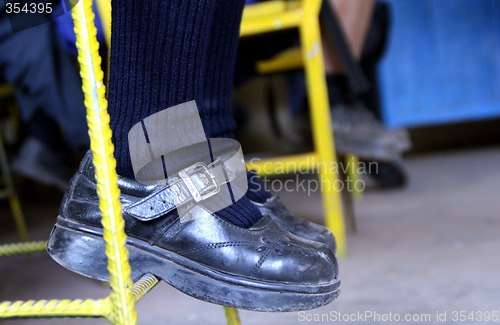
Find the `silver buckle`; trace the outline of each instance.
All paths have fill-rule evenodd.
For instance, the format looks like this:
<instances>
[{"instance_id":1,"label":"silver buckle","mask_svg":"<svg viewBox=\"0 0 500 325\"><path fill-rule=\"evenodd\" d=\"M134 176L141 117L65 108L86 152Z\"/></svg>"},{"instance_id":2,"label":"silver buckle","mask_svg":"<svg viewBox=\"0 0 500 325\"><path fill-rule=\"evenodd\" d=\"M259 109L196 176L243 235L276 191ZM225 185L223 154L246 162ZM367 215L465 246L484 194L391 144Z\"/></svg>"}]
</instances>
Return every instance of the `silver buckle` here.
<instances>
[{"instance_id":1,"label":"silver buckle","mask_svg":"<svg viewBox=\"0 0 500 325\"><path fill-rule=\"evenodd\" d=\"M178 174L192 196L195 202L199 202L208 198L216 194L220 191L220 187L216 180L214 176L209 172L208 167L205 163L198 162L178 172ZM200 189L196 186L192 178L195 174L201 180L205 186Z\"/></svg>"}]
</instances>

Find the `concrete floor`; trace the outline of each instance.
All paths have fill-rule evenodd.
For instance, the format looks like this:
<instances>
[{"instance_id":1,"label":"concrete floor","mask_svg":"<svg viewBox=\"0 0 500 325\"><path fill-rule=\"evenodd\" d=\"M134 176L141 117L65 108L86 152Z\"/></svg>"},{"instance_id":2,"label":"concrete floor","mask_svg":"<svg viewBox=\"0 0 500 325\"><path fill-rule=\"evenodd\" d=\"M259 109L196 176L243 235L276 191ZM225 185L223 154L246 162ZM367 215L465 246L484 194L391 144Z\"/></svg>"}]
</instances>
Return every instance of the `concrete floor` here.
<instances>
[{"instance_id":1,"label":"concrete floor","mask_svg":"<svg viewBox=\"0 0 500 325\"><path fill-rule=\"evenodd\" d=\"M348 256L340 260L342 292L338 300L325 307L304 313L287 313L277 314L241 311L242 324L296 324L311 320L316 323L328 323L326 316L331 316L330 323L347 324L398 324L404 321L390 321L390 312L393 320L408 315L416 318L409 324L500 324L500 320L496 322L478 320L479 312L494 311L500 315L500 200L498 195L500 186L500 147L491 147L429 154L409 158L404 162L410 178L409 187L395 191L368 191L355 205L358 233L348 236ZM73 274L54 263L47 255L40 253L31 259L21 256L2 258L0 262L0 300L55 298L104 297L109 292L106 287L96 282ZM162 283L138 304L139 324L225 324L224 313L221 307L195 300ZM59 193L45 193L31 203L23 202L31 234L33 239L47 238L57 212ZM280 193L283 199L298 216L318 221L322 221L322 211L318 192L309 197L304 193ZM2 320L0 324L108 324L102 319L55 319L51 320ZM16 241L7 205L3 202L0 208L0 236L3 242ZM370 317L363 319L353 318L349 321L337 321L340 312L345 317L356 317L357 313L368 316L370 312L379 316L380 321ZM475 320L456 321L456 311L474 312ZM322 322L316 317L324 317Z\"/></svg>"}]
</instances>

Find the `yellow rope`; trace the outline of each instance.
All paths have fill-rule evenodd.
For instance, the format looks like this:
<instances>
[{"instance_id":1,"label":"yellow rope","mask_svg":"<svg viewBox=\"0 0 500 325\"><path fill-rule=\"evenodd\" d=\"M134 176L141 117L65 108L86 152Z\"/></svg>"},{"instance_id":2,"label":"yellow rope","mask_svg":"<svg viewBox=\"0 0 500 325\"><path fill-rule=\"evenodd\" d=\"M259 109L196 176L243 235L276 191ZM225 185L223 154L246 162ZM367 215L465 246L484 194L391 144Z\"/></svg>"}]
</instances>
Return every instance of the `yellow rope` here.
<instances>
[{"instance_id":1,"label":"yellow rope","mask_svg":"<svg viewBox=\"0 0 500 325\"><path fill-rule=\"evenodd\" d=\"M0 248L0 257L12 255L29 253L41 251L45 251L47 241L37 241L35 242L17 243L13 244L1 245Z\"/></svg>"}]
</instances>

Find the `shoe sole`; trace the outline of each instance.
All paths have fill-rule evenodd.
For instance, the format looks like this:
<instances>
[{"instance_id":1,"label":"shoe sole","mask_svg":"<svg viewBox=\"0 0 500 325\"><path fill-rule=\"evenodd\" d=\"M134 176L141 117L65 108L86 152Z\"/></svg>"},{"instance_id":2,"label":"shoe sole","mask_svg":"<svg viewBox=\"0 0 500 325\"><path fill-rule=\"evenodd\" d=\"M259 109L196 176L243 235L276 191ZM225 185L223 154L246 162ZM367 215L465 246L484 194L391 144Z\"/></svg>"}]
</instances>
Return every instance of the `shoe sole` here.
<instances>
[{"instance_id":1,"label":"shoe sole","mask_svg":"<svg viewBox=\"0 0 500 325\"><path fill-rule=\"evenodd\" d=\"M126 245L129 252L129 259L131 267L131 277L134 282L145 274L149 273L153 274L175 288L188 295L209 302L225 306L256 311L285 312L307 310L323 306L333 301L340 293L340 280L323 285L297 285L267 281L259 281L254 279L222 272L190 260L172 252L158 248L138 239L128 237ZM47 252L57 263L72 271L85 276L102 281L109 282L109 273L107 269L107 259L105 253L105 243L102 237L102 229L77 224L59 217L57 222L52 231L47 246Z\"/></svg>"}]
</instances>

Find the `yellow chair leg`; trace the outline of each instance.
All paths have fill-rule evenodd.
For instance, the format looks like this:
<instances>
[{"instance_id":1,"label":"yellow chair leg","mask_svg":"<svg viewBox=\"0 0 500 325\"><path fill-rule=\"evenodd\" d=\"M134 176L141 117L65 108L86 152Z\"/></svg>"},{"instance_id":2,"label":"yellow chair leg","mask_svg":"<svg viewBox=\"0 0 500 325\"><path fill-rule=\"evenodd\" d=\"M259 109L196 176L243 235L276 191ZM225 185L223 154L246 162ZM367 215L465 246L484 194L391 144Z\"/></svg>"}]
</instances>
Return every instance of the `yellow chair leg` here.
<instances>
[{"instance_id":1,"label":"yellow chair leg","mask_svg":"<svg viewBox=\"0 0 500 325\"><path fill-rule=\"evenodd\" d=\"M339 191L339 183L337 174L333 171L337 162L334 146L333 136L324 69L319 24L317 17L318 13L309 7L309 11L304 12L304 18L300 27L300 34L306 74L308 96L310 107L314 107L311 111L311 115L314 145L320 159L318 175L321 183L323 205L325 213L325 222L327 227L332 230L336 238L338 246L337 253L340 256L344 256L346 252L346 243L345 228L342 210L342 203Z\"/></svg>"},{"instance_id":2,"label":"yellow chair leg","mask_svg":"<svg viewBox=\"0 0 500 325\"><path fill-rule=\"evenodd\" d=\"M357 156L348 154L350 155L346 155L345 160L347 175L348 179L346 180L349 182L348 187L353 198L354 199L360 199L362 196L362 188L359 187L360 175L358 174L358 170L359 160Z\"/></svg>"},{"instance_id":3,"label":"yellow chair leg","mask_svg":"<svg viewBox=\"0 0 500 325\"><path fill-rule=\"evenodd\" d=\"M20 240L24 242L28 241L28 234L26 225L25 221L13 182L8 163L6 154L2 135L0 133L0 167L2 171L2 174L5 188L5 192L8 197L11 210L13 215L17 230Z\"/></svg>"},{"instance_id":4,"label":"yellow chair leg","mask_svg":"<svg viewBox=\"0 0 500 325\"><path fill-rule=\"evenodd\" d=\"M15 222L19 237L22 242L27 242L29 239L26 225L25 221L17 195L17 193L13 192L9 198L9 202L12 213L13 213Z\"/></svg>"},{"instance_id":5,"label":"yellow chair leg","mask_svg":"<svg viewBox=\"0 0 500 325\"><path fill-rule=\"evenodd\" d=\"M227 324L230 325L241 325L239 317L238 310L230 307L224 307L225 312L227 320Z\"/></svg>"}]
</instances>

